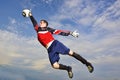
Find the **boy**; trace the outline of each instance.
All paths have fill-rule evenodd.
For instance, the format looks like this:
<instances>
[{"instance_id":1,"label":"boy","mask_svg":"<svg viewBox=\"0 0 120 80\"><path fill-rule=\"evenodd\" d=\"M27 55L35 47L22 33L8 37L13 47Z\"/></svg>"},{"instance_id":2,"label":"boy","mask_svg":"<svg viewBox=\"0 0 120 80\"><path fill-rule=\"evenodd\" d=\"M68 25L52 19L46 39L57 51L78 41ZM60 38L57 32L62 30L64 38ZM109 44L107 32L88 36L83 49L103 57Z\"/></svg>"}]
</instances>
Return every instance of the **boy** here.
<instances>
[{"instance_id":1,"label":"boy","mask_svg":"<svg viewBox=\"0 0 120 80\"><path fill-rule=\"evenodd\" d=\"M56 41L52 35L53 34L61 35L65 36L72 35L74 37L78 37L79 33L78 34L75 30L74 32L68 31L58 30L48 27L46 26L48 26L48 22L45 20L41 20L39 26L38 24L34 17L33 18L32 14L30 10L28 10L29 12L24 13L23 16L28 14L32 23L33 23L34 28L37 34L38 40L43 46L47 49L50 62L53 68L62 70L66 70L68 73L69 78L72 78L73 77L72 68L71 66L68 66L58 63L60 58L59 55L60 54L67 55L71 56L75 58L81 62L86 65L90 73L92 73L94 68L93 67L90 62L89 62L82 57L78 54L72 51L63 44L57 40Z\"/></svg>"}]
</instances>

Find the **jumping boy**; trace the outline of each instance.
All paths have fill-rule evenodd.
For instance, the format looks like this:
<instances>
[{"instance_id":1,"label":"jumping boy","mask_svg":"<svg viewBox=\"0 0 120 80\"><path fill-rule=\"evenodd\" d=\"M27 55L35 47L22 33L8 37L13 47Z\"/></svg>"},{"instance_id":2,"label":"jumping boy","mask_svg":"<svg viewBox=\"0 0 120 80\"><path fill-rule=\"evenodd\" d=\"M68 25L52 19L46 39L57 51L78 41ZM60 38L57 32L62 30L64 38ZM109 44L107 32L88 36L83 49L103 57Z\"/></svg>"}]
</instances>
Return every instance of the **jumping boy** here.
<instances>
[{"instance_id":1,"label":"jumping boy","mask_svg":"<svg viewBox=\"0 0 120 80\"><path fill-rule=\"evenodd\" d=\"M67 36L72 35L74 37L78 37L79 33L78 34L75 30L74 32L68 31L59 30L48 27L48 22L45 20L41 20L39 24L38 26L38 24L34 17L32 15L31 11L27 9L26 8L26 12L25 9L23 15L25 18L25 15L29 15L27 16L31 18L30 19L33 24L35 30L37 34L38 40L43 46L47 49L50 62L53 68L62 70L66 70L68 73L69 78L72 78L73 77L72 68L71 66L67 66L59 63L60 56L58 55L60 54L67 55L71 56L75 58L84 64L85 64L88 69L90 73L92 73L94 69L91 63L86 60L81 56L75 52L74 52L68 48L63 44L57 40L55 38L54 40L53 34L61 35L63 36Z\"/></svg>"}]
</instances>

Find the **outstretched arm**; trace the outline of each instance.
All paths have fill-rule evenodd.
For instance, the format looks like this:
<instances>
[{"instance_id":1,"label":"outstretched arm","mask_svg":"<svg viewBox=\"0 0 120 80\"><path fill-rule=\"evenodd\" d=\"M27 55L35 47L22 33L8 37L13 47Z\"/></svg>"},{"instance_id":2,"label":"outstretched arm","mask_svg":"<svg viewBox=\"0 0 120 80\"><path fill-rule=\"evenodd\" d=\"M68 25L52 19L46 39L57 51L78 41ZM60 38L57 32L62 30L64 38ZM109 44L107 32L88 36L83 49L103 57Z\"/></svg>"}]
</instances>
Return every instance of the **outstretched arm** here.
<instances>
[{"instance_id":1,"label":"outstretched arm","mask_svg":"<svg viewBox=\"0 0 120 80\"><path fill-rule=\"evenodd\" d=\"M79 35L80 34L76 31L72 31L74 32L70 31L59 30L51 28L48 27L48 30L53 34L61 35L66 36L72 35L74 37L78 37Z\"/></svg>"},{"instance_id":2,"label":"outstretched arm","mask_svg":"<svg viewBox=\"0 0 120 80\"><path fill-rule=\"evenodd\" d=\"M38 27L39 27L37 22L33 16L32 15L31 13L30 18L30 19L33 25L35 30L38 31Z\"/></svg>"},{"instance_id":3,"label":"outstretched arm","mask_svg":"<svg viewBox=\"0 0 120 80\"><path fill-rule=\"evenodd\" d=\"M61 36L66 36L70 35L70 31L59 30L48 27L48 29L52 34L63 35Z\"/></svg>"},{"instance_id":4,"label":"outstretched arm","mask_svg":"<svg viewBox=\"0 0 120 80\"><path fill-rule=\"evenodd\" d=\"M31 10L27 9L25 9L22 11L22 15L25 17L30 17L30 19L33 24L35 30L38 31L38 27L39 27L36 20L35 19L32 15Z\"/></svg>"}]
</instances>

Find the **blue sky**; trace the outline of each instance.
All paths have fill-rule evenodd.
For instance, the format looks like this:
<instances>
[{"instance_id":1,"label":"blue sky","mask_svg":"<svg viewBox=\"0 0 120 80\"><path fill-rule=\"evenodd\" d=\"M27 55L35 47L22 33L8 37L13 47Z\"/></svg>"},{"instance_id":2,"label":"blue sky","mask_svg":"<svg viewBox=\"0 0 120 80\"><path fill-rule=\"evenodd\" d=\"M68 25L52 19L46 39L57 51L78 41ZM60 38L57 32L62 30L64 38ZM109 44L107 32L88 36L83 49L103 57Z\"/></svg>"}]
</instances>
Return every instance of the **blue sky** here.
<instances>
[{"instance_id":1,"label":"blue sky","mask_svg":"<svg viewBox=\"0 0 120 80\"><path fill-rule=\"evenodd\" d=\"M55 35L55 38L63 43L72 50L78 53L88 60L88 61L92 62L95 68L95 71L91 74L90 74L85 66L73 58L68 56L64 56L60 55L61 56L60 63L66 64L67 65L71 65L73 68L74 76L72 80L80 80L78 79L85 80L120 80L120 68L119 70L120 64L119 65L120 57L120 0L1 0L0 5L1 14L0 19L0 25L1 23L0 30L0 79L5 80L3 79L10 80L19 80L17 79L24 80L56 80L56 76L57 76L57 80L66 80L68 79L67 72L53 69L50 64L48 58L47 52L45 48L41 46L37 40L35 30L34 32L33 26L29 18L24 18L21 14L23 9L27 8L32 10L32 13L38 22L42 19L46 19L49 23L49 27L55 28L57 29L68 30L72 31L77 30L80 34L78 38L75 38L71 36L64 37L59 35L59 36Z\"/></svg>"}]
</instances>

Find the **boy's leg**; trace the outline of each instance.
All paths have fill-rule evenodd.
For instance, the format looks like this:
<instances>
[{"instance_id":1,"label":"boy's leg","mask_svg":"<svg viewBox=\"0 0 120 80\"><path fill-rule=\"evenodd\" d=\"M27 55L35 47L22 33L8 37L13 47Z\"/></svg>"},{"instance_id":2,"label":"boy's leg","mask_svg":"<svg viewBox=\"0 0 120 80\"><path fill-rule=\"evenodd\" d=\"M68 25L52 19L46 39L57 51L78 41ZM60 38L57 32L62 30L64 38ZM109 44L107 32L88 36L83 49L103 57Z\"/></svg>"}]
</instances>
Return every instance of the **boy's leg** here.
<instances>
[{"instance_id":1,"label":"boy's leg","mask_svg":"<svg viewBox=\"0 0 120 80\"><path fill-rule=\"evenodd\" d=\"M56 62L52 65L53 67L53 68L62 70L66 70L68 72L69 78L72 78L73 77L72 68L69 66L65 66L67 65L60 64L57 62Z\"/></svg>"},{"instance_id":2,"label":"boy's leg","mask_svg":"<svg viewBox=\"0 0 120 80\"><path fill-rule=\"evenodd\" d=\"M68 55L69 51L69 49L60 42L56 40L52 43L52 44L48 49L48 53L50 62L53 68L62 70L66 70L67 71L70 78L74 77L73 76L72 69L70 66L62 65L64 64L59 64L58 62L60 58L59 55L60 53L66 55L64 54Z\"/></svg>"},{"instance_id":3,"label":"boy's leg","mask_svg":"<svg viewBox=\"0 0 120 80\"><path fill-rule=\"evenodd\" d=\"M71 56L82 62L82 63L86 65L90 73L92 73L94 69L91 63L89 62L81 56L78 54L74 52L70 51L69 54Z\"/></svg>"}]
</instances>

